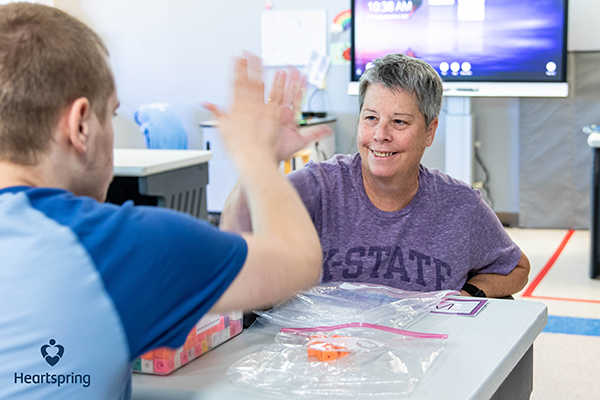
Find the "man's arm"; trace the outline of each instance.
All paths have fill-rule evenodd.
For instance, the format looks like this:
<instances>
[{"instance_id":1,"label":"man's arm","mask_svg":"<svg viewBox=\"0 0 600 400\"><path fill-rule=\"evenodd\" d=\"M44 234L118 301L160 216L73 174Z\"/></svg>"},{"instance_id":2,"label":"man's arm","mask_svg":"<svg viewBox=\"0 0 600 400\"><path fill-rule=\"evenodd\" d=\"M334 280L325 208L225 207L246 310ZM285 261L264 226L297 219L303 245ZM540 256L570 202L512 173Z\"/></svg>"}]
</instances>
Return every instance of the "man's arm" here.
<instances>
[{"instance_id":1,"label":"man's arm","mask_svg":"<svg viewBox=\"0 0 600 400\"><path fill-rule=\"evenodd\" d=\"M530 264L528 259L522 251L521 257L514 269L506 275L494 274L477 274L467 281L473 285L484 291L488 298L496 298L509 296L518 292L526 286L530 269ZM467 296L471 296L462 289L460 294Z\"/></svg>"},{"instance_id":2,"label":"man's arm","mask_svg":"<svg viewBox=\"0 0 600 400\"><path fill-rule=\"evenodd\" d=\"M251 310L276 302L297 291L315 284L319 276L322 261L319 240L309 215L296 192L279 171L275 149L275 141L280 128L280 105L285 103L285 74L278 73L269 104L264 103L261 61L253 56L238 61L234 91L234 103L230 115L219 110L213 105L206 105L217 117L224 141L238 169L247 200L249 214L254 234L244 234L248 249L247 257L240 273L213 307L210 312L223 312L238 309Z\"/></svg>"},{"instance_id":3,"label":"man's arm","mask_svg":"<svg viewBox=\"0 0 600 400\"><path fill-rule=\"evenodd\" d=\"M309 143L332 133L331 129L325 125L318 125L306 130L305 135L301 134L294 117L299 109L302 98L302 93L304 82L298 71L294 69L290 73L290 81L285 89L285 93L279 106L279 117L280 127L277 138L276 153L278 162L288 159L297 151L303 148ZM242 232L252 232L253 228L247 201L245 188L242 180L238 181L228 196L221 217L220 228L227 231ZM276 75L273 85L273 89L269 97L270 102L274 102L274 92L280 83L280 76Z\"/></svg>"}]
</instances>

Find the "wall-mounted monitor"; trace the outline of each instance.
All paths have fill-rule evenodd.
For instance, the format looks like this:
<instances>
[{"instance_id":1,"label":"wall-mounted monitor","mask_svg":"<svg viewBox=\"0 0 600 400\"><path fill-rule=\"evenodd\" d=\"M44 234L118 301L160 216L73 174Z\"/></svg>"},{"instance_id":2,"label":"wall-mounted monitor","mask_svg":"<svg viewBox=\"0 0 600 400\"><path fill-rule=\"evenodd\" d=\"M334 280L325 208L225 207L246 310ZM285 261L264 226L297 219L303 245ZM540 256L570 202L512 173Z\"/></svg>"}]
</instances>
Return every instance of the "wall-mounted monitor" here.
<instances>
[{"instance_id":1,"label":"wall-mounted monitor","mask_svg":"<svg viewBox=\"0 0 600 400\"><path fill-rule=\"evenodd\" d=\"M352 0L351 82L348 90L349 94L358 94L357 81L374 59L389 53L399 52L425 60L438 71L445 83L445 96L565 97L568 93L568 85L566 81L567 0L393 0L388 1Z\"/></svg>"}]
</instances>

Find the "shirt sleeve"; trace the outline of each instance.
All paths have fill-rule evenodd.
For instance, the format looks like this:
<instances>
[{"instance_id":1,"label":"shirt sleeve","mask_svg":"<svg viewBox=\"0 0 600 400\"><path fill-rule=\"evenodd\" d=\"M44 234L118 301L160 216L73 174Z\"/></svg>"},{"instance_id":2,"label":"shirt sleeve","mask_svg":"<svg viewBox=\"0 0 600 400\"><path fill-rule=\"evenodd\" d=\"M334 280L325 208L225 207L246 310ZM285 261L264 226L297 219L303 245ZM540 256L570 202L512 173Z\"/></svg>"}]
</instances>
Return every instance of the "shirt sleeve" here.
<instances>
[{"instance_id":1,"label":"shirt sleeve","mask_svg":"<svg viewBox=\"0 0 600 400\"><path fill-rule=\"evenodd\" d=\"M84 226L75 227L82 241L92 257L120 316L127 336L130 349L130 358L133 359L151 349L163 346L175 348L183 344L189 332L203 315L208 312L229 286L242 268L247 255L247 244L241 236L221 231L204 222L185 214L156 207L137 207L127 204L115 211L115 206L105 205L102 212L94 214L95 221L86 220L86 224L101 232L87 232Z\"/></svg>"},{"instance_id":2,"label":"shirt sleeve","mask_svg":"<svg viewBox=\"0 0 600 400\"><path fill-rule=\"evenodd\" d=\"M521 256L521 250L510 238L493 211L482 199L479 199L473 211L471 223L470 238L470 261L471 271L477 274L493 273L497 274L506 275L514 269L518 262Z\"/></svg>"}]
</instances>

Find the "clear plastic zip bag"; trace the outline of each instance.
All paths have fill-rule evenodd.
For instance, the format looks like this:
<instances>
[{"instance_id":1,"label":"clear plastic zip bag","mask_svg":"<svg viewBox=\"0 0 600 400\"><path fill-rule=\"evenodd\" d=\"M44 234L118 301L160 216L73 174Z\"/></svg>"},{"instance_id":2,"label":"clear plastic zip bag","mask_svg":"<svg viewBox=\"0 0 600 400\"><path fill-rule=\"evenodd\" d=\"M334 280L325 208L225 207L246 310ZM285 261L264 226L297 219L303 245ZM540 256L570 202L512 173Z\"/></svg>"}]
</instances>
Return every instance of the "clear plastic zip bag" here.
<instances>
[{"instance_id":1,"label":"clear plastic zip bag","mask_svg":"<svg viewBox=\"0 0 600 400\"><path fill-rule=\"evenodd\" d=\"M349 283L328 283L313 287L307 291L300 292L283 302L266 311L254 311L259 317L251 329L261 328L261 332L276 333L283 327L303 327L328 326L354 322L363 322L388 326L396 328L405 328L427 315L445 296L458 293L454 291L416 292L402 290L382 285Z\"/></svg>"},{"instance_id":2,"label":"clear plastic zip bag","mask_svg":"<svg viewBox=\"0 0 600 400\"><path fill-rule=\"evenodd\" d=\"M276 394L302 397L327 396L368 396L372 395L409 396L431 365L442 352L448 335L412 332L366 323L352 323L337 326L308 328L286 328L276 335L274 343L264 347L240 360L230 367L227 374L235 383L249 386Z\"/></svg>"}]
</instances>

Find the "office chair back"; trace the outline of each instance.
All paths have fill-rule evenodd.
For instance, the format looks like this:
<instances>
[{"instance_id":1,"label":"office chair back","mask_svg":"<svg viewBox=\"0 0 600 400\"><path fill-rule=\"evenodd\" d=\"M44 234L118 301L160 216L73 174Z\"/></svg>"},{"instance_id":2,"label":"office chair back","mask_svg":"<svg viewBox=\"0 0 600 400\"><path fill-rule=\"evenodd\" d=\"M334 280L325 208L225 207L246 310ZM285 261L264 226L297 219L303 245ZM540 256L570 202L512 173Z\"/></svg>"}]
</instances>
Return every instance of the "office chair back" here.
<instances>
[{"instance_id":1,"label":"office chair back","mask_svg":"<svg viewBox=\"0 0 600 400\"><path fill-rule=\"evenodd\" d=\"M188 139L187 134L181 122L171 107L165 103L150 103L138 107L134 112L134 119L137 125L140 126L140 130L145 136L146 147L149 149L188 149Z\"/></svg>"}]
</instances>

